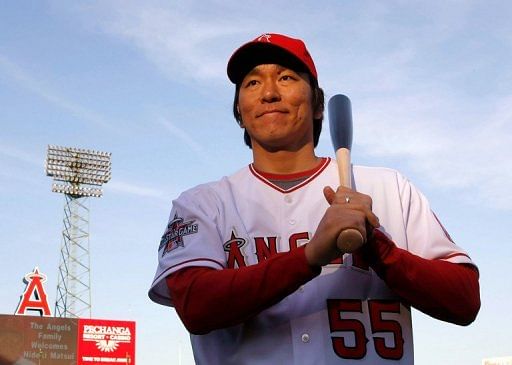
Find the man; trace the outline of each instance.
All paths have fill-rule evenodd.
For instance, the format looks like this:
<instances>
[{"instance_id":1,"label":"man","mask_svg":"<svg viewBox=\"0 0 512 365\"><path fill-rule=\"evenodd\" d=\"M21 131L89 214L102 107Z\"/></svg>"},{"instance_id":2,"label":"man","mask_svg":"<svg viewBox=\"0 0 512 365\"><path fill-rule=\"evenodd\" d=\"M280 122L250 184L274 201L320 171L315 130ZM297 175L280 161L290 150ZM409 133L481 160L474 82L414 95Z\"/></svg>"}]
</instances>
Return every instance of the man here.
<instances>
[{"instance_id":1,"label":"man","mask_svg":"<svg viewBox=\"0 0 512 365\"><path fill-rule=\"evenodd\" d=\"M234 115L244 131L245 141L253 151L253 163L229 177L188 190L173 202L170 220L159 247L159 265L149 295L155 302L173 306L190 333L195 359L198 364L413 364L413 355L410 307L414 307L436 318L462 325L471 323L480 309L478 271L467 254L452 241L432 212L425 197L406 179L394 170L353 166L353 190L340 187L335 160L314 155L323 117L323 95L314 63L303 41L278 34L265 34L235 50L228 64L228 76L235 85ZM336 240L340 232L348 228L358 229L367 243L353 255L338 251Z\"/></svg>"}]
</instances>

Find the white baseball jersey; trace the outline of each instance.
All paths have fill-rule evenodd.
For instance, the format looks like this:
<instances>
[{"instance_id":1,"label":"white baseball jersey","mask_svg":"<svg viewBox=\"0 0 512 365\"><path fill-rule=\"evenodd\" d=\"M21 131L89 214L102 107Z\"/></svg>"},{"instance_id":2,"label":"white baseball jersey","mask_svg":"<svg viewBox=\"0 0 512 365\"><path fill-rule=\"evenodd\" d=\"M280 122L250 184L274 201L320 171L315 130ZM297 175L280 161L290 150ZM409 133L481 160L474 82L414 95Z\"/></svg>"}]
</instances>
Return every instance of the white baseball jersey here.
<instances>
[{"instance_id":1,"label":"white baseball jersey","mask_svg":"<svg viewBox=\"0 0 512 365\"><path fill-rule=\"evenodd\" d=\"M250 320L236 326L213 331L205 335L190 335L197 364L356 364L360 365L383 364L413 364L413 345L410 311L372 270L347 253L343 258L322 268L321 274L281 301ZM159 264L149 295L157 303L172 305L164 277L177 270L190 266L203 266L219 270L257 264L274 252L285 252L305 244L313 235L328 205L322 193L324 186L336 187L340 184L335 161L327 158L319 170L304 182L288 191L283 191L255 171L251 165L219 181L198 186L181 194L173 203L169 224L159 249ZM400 247L427 259L441 259L457 263L472 263L466 253L452 242L432 212L426 199L410 182L397 172L390 169L353 166L353 186L356 191L372 196L373 210L380 220L381 229Z\"/></svg>"}]
</instances>

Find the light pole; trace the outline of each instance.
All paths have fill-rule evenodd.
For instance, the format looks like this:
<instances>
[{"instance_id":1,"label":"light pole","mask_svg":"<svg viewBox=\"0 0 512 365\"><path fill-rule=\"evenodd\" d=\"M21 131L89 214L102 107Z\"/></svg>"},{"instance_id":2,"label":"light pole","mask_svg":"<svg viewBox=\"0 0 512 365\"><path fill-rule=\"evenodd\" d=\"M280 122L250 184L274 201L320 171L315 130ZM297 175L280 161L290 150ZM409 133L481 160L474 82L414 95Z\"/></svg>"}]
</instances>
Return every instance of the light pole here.
<instances>
[{"instance_id":1,"label":"light pole","mask_svg":"<svg viewBox=\"0 0 512 365\"><path fill-rule=\"evenodd\" d=\"M47 150L46 167L46 175L53 177L52 191L65 194L65 200L61 250L55 309L55 317L91 317L90 263L89 246L89 209L86 204L89 197L102 197L101 185L111 180L111 153L74 148L49 145Z\"/></svg>"}]
</instances>

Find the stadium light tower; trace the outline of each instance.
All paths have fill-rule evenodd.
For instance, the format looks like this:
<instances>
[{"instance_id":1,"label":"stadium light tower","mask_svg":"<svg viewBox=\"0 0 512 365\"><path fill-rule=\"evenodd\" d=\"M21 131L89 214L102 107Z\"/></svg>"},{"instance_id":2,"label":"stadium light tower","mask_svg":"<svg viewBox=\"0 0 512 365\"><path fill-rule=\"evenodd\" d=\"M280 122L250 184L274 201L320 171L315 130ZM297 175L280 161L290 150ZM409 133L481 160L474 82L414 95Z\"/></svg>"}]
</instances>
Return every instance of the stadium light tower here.
<instances>
[{"instance_id":1,"label":"stadium light tower","mask_svg":"<svg viewBox=\"0 0 512 365\"><path fill-rule=\"evenodd\" d=\"M55 317L91 317L90 263L89 248L89 209L86 204L89 197L102 197L101 185L111 180L111 153L74 148L49 145L47 150L46 167L46 174L54 179L51 191L65 194L65 200L61 250L55 309Z\"/></svg>"}]
</instances>

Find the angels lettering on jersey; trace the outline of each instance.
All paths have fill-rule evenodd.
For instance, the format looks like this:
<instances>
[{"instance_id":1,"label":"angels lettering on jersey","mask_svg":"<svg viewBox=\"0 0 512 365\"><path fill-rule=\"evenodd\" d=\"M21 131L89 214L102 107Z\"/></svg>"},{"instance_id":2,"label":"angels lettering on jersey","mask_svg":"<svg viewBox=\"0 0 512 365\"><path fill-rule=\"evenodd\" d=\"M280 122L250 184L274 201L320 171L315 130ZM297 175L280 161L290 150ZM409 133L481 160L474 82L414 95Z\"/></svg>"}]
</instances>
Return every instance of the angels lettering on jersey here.
<instances>
[{"instance_id":1,"label":"angels lettering on jersey","mask_svg":"<svg viewBox=\"0 0 512 365\"><path fill-rule=\"evenodd\" d=\"M183 218L179 217L177 212L176 212L173 219L168 223L167 228L164 234L161 239L159 247L159 252L163 247L162 257L169 252L179 247L184 247L183 237L187 235L194 234L198 232L198 224L194 223L196 220L191 220L185 222Z\"/></svg>"},{"instance_id":2,"label":"angels lettering on jersey","mask_svg":"<svg viewBox=\"0 0 512 365\"><path fill-rule=\"evenodd\" d=\"M254 247L248 247L249 240L237 236L233 228L229 239L223 243L223 247L227 257L226 268L241 268L249 265L248 255L254 254L257 263L261 262L280 252L280 248L279 241L283 238L276 236L259 236L253 237L251 241L254 243ZM295 249L309 241L311 235L307 232L293 233L288 237L287 244L285 249L290 251ZM347 256L352 258L351 267L365 271L370 271L368 262L364 259L360 253L355 253ZM347 263L341 255L332 261L329 265L342 265L347 266Z\"/></svg>"}]
</instances>

